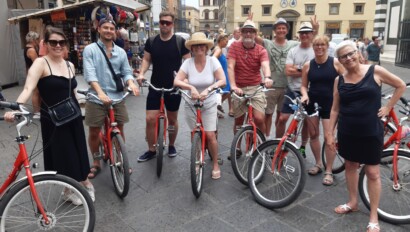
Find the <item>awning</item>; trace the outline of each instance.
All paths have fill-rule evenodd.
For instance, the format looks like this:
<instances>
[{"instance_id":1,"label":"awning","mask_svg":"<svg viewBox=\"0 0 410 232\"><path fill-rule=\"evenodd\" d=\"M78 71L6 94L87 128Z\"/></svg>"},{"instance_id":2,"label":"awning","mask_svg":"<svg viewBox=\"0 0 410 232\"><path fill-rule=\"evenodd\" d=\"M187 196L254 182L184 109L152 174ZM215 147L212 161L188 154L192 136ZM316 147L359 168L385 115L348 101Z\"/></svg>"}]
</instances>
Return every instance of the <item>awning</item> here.
<instances>
[{"instance_id":1,"label":"awning","mask_svg":"<svg viewBox=\"0 0 410 232\"><path fill-rule=\"evenodd\" d=\"M151 7L150 6L140 3L136 0L87 0L77 3L69 4L63 6L50 9L41 10L36 12L18 16L10 18L7 20L11 23L16 23L20 21L20 20L37 17L43 15L48 14L54 11L62 10L62 9L66 10L79 7L84 6L88 4L101 3L106 3L119 6L140 12L147 10Z\"/></svg>"}]
</instances>

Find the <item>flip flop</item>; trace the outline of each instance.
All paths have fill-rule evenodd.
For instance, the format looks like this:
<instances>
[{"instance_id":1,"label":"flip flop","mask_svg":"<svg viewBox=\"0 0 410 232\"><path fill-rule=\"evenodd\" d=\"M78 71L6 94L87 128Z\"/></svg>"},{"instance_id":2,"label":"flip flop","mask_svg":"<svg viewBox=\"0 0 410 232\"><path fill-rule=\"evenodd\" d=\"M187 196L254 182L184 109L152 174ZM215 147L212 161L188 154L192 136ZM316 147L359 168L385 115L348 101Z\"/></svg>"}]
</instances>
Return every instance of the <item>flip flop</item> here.
<instances>
[{"instance_id":1,"label":"flip flop","mask_svg":"<svg viewBox=\"0 0 410 232\"><path fill-rule=\"evenodd\" d=\"M333 174L329 172L325 172L324 174L324 178L323 179L322 184L326 186L330 186L333 185L334 180L333 178Z\"/></svg>"},{"instance_id":2,"label":"flip flop","mask_svg":"<svg viewBox=\"0 0 410 232\"><path fill-rule=\"evenodd\" d=\"M215 179L220 179L221 177L221 171L220 170L216 171L212 170L212 177L211 175L212 179L217 180Z\"/></svg>"},{"instance_id":3,"label":"flip flop","mask_svg":"<svg viewBox=\"0 0 410 232\"><path fill-rule=\"evenodd\" d=\"M90 169L90 173L88 175L88 179L94 179L101 171L101 167L99 166L93 165ZM90 176L91 175L93 176Z\"/></svg>"},{"instance_id":4,"label":"flip flop","mask_svg":"<svg viewBox=\"0 0 410 232\"><path fill-rule=\"evenodd\" d=\"M317 164L308 170L308 174L313 176L318 174L322 172L322 168L318 165Z\"/></svg>"},{"instance_id":5,"label":"flip flop","mask_svg":"<svg viewBox=\"0 0 410 232\"><path fill-rule=\"evenodd\" d=\"M374 231L378 232L380 231L380 227L378 223L373 223L369 222L367 228L367 232L371 232Z\"/></svg>"},{"instance_id":6,"label":"flip flop","mask_svg":"<svg viewBox=\"0 0 410 232\"><path fill-rule=\"evenodd\" d=\"M228 115L231 117L234 117L234 113L230 112L229 113Z\"/></svg>"},{"instance_id":7,"label":"flip flop","mask_svg":"<svg viewBox=\"0 0 410 232\"><path fill-rule=\"evenodd\" d=\"M349 206L347 204L343 204L338 206L334 209L335 213L340 214L347 214L353 212L359 211L359 209L353 209Z\"/></svg>"}]
</instances>

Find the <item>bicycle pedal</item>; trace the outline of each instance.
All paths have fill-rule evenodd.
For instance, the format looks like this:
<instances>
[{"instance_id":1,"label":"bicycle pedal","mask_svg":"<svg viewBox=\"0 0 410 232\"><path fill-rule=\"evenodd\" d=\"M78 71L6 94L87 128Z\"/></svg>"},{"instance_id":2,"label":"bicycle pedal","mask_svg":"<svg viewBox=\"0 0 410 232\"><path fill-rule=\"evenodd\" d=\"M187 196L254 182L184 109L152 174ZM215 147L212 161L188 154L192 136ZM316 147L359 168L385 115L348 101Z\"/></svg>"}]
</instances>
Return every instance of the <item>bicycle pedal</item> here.
<instances>
[{"instance_id":1,"label":"bicycle pedal","mask_svg":"<svg viewBox=\"0 0 410 232\"><path fill-rule=\"evenodd\" d=\"M96 153L94 154L93 155L93 159L96 160L102 160L104 156L102 155L104 154Z\"/></svg>"}]
</instances>

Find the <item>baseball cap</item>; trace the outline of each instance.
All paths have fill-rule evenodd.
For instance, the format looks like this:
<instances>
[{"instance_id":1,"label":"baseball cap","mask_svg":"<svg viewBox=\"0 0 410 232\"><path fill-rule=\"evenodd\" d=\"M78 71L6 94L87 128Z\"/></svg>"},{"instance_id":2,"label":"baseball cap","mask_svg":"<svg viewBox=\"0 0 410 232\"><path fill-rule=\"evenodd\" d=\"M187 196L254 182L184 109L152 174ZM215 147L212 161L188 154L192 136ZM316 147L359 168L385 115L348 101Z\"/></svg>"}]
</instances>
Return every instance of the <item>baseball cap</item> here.
<instances>
[{"instance_id":1,"label":"baseball cap","mask_svg":"<svg viewBox=\"0 0 410 232\"><path fill-rule=\"evenodd\" d=\"M311 23L309 22L302 22L300 26L300 28L298 32L298 33L301 32L312 32L314 31Z\"/></svg>"}]
</instances>

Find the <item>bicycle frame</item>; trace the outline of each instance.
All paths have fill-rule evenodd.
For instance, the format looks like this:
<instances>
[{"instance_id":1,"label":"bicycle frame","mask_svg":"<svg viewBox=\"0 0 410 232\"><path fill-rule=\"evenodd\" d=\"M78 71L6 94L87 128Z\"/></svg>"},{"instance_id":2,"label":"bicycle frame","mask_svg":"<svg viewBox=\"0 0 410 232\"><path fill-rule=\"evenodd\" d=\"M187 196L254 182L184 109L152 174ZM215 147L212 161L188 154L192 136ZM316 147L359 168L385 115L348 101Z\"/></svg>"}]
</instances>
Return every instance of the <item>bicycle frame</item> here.
<instances>
[{"instance_id":1,"label":"bicycle frame","mask_svg":"<svg viewBox=\"0 0 410 232\"><path fill-rule=\"evenodd\" d=\"M191 140L192 140L195 133L195 132L200 131L201 133L201 148L202 154L201 154L203 162L205 160L205 156L206 140L206 136L202 122L202 120L201 107L199 102L198 102L194 104L194 106L196 109L196 125L194 129L192 130L191 135Z\"/></svg>"},{"instance_id":2,"label":"bicycle frame","mask_svg":"<svg viewBox=\"0 0 410 232\"><path fill-rule=\"evenodd\" d=\"M33 175L30 168L30 164L29 159L24 141L28 139L28 136L24 136L20 135L19 131L22 126L27 124L30 119L24 116L25 119L17 125L18 135L20 136L16 137L16 141L19 145L19 152L13 165L13 168L6 180L3 184L0 189L0 199L6 191L12 184L16 179L23 166L24 167L26 174L27 179L30 187L30 191L32 194L33 198L40 213L41 213L46 224L49 224L50 222L42 204L40 200L36 189L34 185Z\"/></svg>"},{"instance_id":3,"label":"bicycle frame","mask_svg":"<svg viewBox=\"0 0 410 232\"><path fill-rule=\"evenodd\" d=\"M156 144L158 144L157 139L158 141L159 131L159 127L160 119L164 119L163 128L167 128L168 121L165 112L164 93L162 90L161 94L160 103L160 107L159 112L156 116L155 131L155 138ZM164 142L166 145L166 129L164 129L163 134Z\"/></svg>"},{"instance_id":4,"label":"bicycle frame","mask_svg":"<svg viewBox=\"0 0 410 232\"><path fill-rule=\"evenodd\" d=\"M104 155L104 159L106 160L110 159L111 166L112 165L114 165L114 161L112 148L111 133L114 132L120 133L124 140L126 140L125 139L120 130L117 126L117 124L115 120L115 113L114 109L112 105L110 105L109 112L109 114L105 117L103 129L105 130L101 130L99 134L101 141L103 141L104 150L106 151Z\"/></svg>"}]
</instances>

